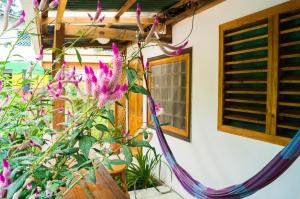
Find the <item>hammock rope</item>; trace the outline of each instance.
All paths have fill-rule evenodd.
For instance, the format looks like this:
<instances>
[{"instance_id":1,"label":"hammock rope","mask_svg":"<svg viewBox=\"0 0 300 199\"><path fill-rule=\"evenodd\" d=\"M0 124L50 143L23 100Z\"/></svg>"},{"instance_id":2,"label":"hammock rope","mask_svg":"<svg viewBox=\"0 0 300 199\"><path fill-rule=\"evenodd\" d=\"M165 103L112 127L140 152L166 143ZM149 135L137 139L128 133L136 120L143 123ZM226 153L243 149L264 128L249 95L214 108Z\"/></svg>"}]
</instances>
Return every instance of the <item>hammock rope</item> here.
<instances>
[{"instance_id":1,"label":"hammock rope","mask_svg":"<svg viewBox=\"0 0 300 199\"><path fill-rule=\"evenodd\" d=\"M176 177L186 191L196 198L201 199L238 199L246 197L253 194L259 190L263 188L275 180L290 167L299 156L300 154L300 129L290 143L277 154L264 168L255 175L246 181L240 184L235 185L222 189L218 190L206 187L200 182L196 180L183 168L178 164L166 140L160 125L155 109L155 104L153 99L147 87L149 93L148 98L148 103L150 108L152 121L153 121L154 125L163 154L174 173Z\"/></svg>"}]
</instances>

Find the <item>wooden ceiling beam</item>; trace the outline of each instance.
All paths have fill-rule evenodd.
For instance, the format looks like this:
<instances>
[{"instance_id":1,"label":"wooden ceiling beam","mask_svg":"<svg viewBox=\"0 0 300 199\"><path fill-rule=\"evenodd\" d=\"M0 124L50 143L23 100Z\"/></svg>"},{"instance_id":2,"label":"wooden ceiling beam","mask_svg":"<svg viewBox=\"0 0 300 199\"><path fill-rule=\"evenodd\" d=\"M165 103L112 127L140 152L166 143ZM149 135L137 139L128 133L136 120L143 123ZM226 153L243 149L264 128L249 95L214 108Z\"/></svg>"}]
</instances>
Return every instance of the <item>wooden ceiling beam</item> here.
<instances>
[{"instance_id":1,"label":"wooden ceiling beam","mask_svg":"<svg viewBox=\"0 0 300 199\"><path fill-rule=\"evenodd\" d=\"M77 33L82 32L88 32L86 33L88 34L84 35L84 38L94 39L99 38L107 38L116 40L135 41L136 39L136 31L123 29L118 29L101 27L81 26L66 24L65 33L65 38L72 37L80 35Z\"/></svg>"},{"instance_id":2,"label":"wooden ceiling beam","mask_svg":"<svg viewBox=\"0 0 300 199\"><path fill-rule=\"evenodd\" d=\"M135 0L127 0L123 6L118 10L116 16L115 14L115 18L120 18L122 14L126 12L129 8L133 6L133 4L137 1Z\"/></svg>"},{"instance_id":3,"label":"wooden ceiling beam","mask_svg":"<svg viewBox=\"0 0 300 199\"><path fill-rule=\"evenodd\" d=\"M112 24L128 24L128 25L132 24L132 25L137 23L135 17L122 17L118 19L114 17L105 17L103 22L101 23L107 24L111 23ZM63 19L64 23L69 24L91 24L91 22L89 18L87 17L64 17ZM54 24L56 20L56 18L54 17L47 17L49 18L41 19L41 23L44 24L48 25L49 24ZM154 23L154 19L152 18L141 18L141 23L145 25L149 25Z\"/></svg>"},{"instance_id":4,"label":"wooden ceiling beam","mask_svg":"<svg viewBox=\"0 0 300 199\"><path fill-rule=\"evenodd\" d=\"M55 29L58 30L60 30L62 22L63 22L63 19L64 13L66 9L66 7L68 0L60 0L57 10L56 21Z\"/></svg>"}]
</instances>

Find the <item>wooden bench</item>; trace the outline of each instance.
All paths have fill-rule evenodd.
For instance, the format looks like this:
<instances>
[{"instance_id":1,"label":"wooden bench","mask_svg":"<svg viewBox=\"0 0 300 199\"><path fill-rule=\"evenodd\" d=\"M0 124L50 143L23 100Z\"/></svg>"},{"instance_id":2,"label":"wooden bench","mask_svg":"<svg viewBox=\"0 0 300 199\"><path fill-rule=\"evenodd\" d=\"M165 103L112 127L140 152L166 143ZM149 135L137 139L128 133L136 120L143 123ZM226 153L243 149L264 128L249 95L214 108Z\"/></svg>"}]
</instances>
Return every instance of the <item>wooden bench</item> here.
<instances>
[{"instance_id":1,"label":"wooden bench","mask_svg":"<svg viewBox=\"0 0 300 199\"><path fill-rule=\"evenodd\" d=\"M73 198L80 199L128 199L128 195L127 197L124 192L119 188L115 181L104 167L100 167L96 173L96 184L94 184L83 179L83 180L70 191L67 194L63 199L75 199Z\"/></svg>"}]
</instances>

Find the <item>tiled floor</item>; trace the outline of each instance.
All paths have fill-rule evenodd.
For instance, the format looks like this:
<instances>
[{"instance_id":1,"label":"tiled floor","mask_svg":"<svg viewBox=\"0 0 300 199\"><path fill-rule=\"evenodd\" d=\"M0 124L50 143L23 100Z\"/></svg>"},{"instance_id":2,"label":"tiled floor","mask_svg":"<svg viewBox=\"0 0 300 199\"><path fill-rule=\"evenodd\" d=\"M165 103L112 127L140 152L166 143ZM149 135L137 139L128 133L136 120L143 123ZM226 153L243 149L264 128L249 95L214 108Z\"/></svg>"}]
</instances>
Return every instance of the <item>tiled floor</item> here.
<instances>
[{"instance_id":1,"label":"tiled floor","mask_svg":"<svg viewBox=\"0 0 300 199\"><path fill-rule=\"evenodd\" d=\"M173 191L169 193L163 194L162 194L159 192L154 188L148 188L150 189L143 190L139 190L137 191L134 193L133 191L129 192L130 196L131 199L135 199L135 195L136 192L136 198L139 199L184 199L180 195ZM169 190L169 188L167 187L161 186L157 188L163 192Z\"/></svg>"}]
</instances>

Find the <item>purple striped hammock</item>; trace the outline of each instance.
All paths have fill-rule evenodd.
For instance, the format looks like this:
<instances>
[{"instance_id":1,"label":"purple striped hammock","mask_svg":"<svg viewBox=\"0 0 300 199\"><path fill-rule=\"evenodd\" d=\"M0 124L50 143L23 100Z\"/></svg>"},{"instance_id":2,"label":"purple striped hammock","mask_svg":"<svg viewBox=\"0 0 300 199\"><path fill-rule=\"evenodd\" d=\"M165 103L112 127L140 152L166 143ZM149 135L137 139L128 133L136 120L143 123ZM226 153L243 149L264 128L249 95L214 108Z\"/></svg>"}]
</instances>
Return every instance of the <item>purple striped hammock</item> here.
<instances>
[{"instance_id":1,"label":"purple striped hammock","mask_svg":"<svg viewBox=\"0 0 300 199\"><path fill-rule=\"evenodd\" d=\"M156 131L161 148L162 148L163 154L175 175L185 190L189 193L196 198L201 199L238 199L246 197L265 187L276 179L292 165L295 160L299 157L300 153L300 129L298 132L289 144L278 153L264 168L255 175L246 181L240 184L235 185L222 189L218 190L206 187L201 183L197 181L184 169L178 164L166 140L162 130L155 110L155 106L154 101L150 93L148 97L148 102L150 109L151 113L151 117L154 123L154 127Z\"/></svg>"}]
</instances>

